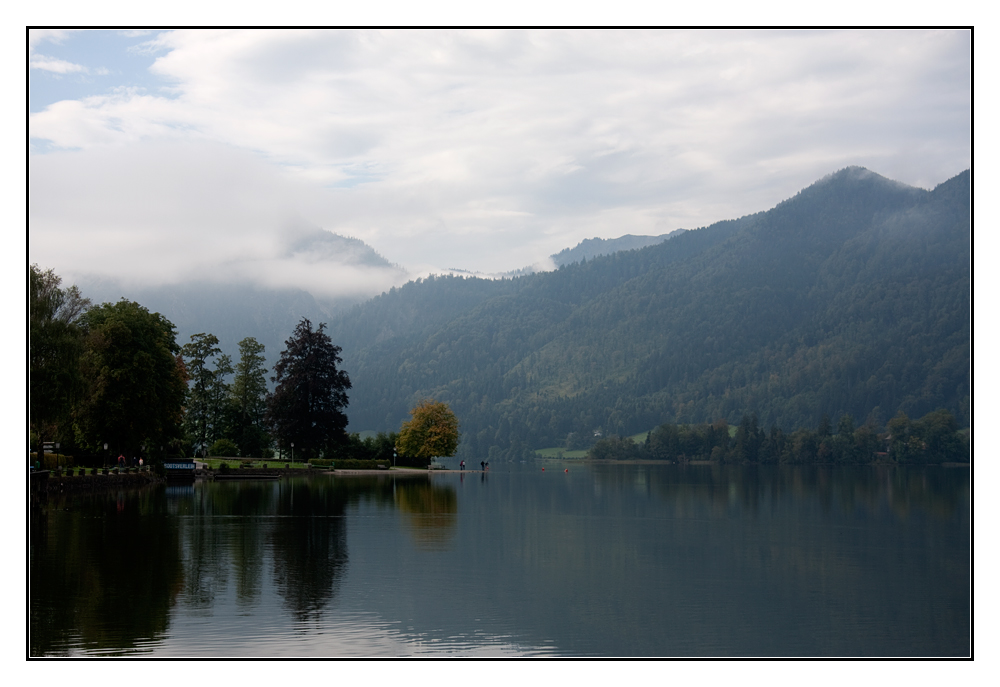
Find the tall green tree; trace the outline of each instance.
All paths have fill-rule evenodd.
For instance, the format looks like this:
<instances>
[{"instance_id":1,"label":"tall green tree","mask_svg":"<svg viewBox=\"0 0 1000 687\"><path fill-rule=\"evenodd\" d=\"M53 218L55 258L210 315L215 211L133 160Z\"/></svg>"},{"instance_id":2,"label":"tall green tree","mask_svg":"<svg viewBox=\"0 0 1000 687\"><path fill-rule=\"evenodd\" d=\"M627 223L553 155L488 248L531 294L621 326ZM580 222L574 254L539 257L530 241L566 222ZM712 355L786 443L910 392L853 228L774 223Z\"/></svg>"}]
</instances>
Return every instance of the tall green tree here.
<instances>
[{"instance_id":1,"label":"tall green tree","mask_svg":"<svg viewBox=\"0 0 1000 687\"><path fill-rule=\"evenodd\" d=\"M264 345L251 336L239 341L239 359L235 366L233 382L231 386L231 397L235 411L235 415L232 430L233 437L243 456L259 456L269 443L269 438L264 426L264 415L266 411L267 391Z\"/></svg>"},{"instance_id":2,"label":"tall green tree","mask_svg":"<svg viewBox=\"0 0 1000 687\"><path fill-rule=\"evenodd\" d=\"M315 330L308 318L303 318L294 331L274 368L276 388L268 400L267 419L282 446L290 446L294 441L296 453L306 458L316 456L323 451L329 451L347 442L346 428L348 420L344 410L348 403L347 390L352 387L347 372L339 369L341 348L334 345L324 330L326 326L323 322Z\"/></svg>"},{"instance_id":3,"label":"tall green tree","mask_svg":"<svg viewBox=\"0 0 1000 687\"><path fill-rule=\"evenodd\" d=\"M231 357L221 355L212 368L212 359L221 353L218 339L214 334L201 333L190 336L191 342L183 346L182 353L185 359L191 382L188 396L186 420L186 432L195 445L205 449L217 438L224 423L224 402L227 395L226 376L232 373Z\"/></svg>"},{"instance_id":4,"label":"tall green tree","mask_svg":"<svg viewBox=\"0 0 1000 687\"><path fill-rule=\"evenodd\" d=\"M149 446L168 443L180 437L186 386L185 371L173 324L158 313L152 313L140 304L123 299L115 304L106 303L89 310L79 319L86 332L85 350L80 361L87 389L76 415L77 439L94 450L107 440L112 451L135 455L144 443Z\"/></svg>"},{"instance_id":5,"label":"tall green tree","mask_svg":"<svg viewBox=\"0 0 1000 687\"><path fill-rule=\"evenodd\" d=\"M209 418L212 442L225 438L231 438L231 429L234 424L235 412L235 405L231 397L231 386L226 380L228 376L232 375L234 370L231 356L223 353L216 361L213 371L213 378L209 396Z\"/></svg>"},{"instance_id":6,"label":"tall green tree","mask_svg":"<svg viewBox=\"0 0 1000 687\"><path fill-rule=\"evenodd\" d=\"M79 318L90 304L89 299L83 298L76 286L60 288L61 278L50 269L43 271L35 263L29 266L29 423L31 431L38 442L48 439L62 439L68 428L71 411L83 392L83 381L79 361L83 351L83 331L78 325Z\"/></svg>"}]
</instances>

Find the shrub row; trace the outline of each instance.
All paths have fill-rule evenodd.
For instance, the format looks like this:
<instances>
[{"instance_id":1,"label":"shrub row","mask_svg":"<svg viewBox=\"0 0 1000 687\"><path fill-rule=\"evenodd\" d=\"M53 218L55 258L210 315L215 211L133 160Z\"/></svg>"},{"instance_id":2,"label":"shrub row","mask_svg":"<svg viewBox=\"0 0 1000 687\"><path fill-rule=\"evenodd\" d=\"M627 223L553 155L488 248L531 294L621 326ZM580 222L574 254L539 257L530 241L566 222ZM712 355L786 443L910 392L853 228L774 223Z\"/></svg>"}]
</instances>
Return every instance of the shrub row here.
<instances>
[{"instance_id":1,"label":"shrub row","mask_svg":"<svg viewBox=\"0 0 1000 687\"><path fill-rule=\"evenodd\" d=\"M339 459L335 461L312 461L313 466L319 463L325 463L334 464L337 469L378 469L380 465L387 467L391 466L391 461L383 460L369 460L347 459Z\"/></svg>"},{"instance_id":2,"label":"shrub row","mask_svg":"<svg viewBox=\"0 0 1000 687\"><path fill-rule=\"evenodd\" d=\"M69 467L75 467L74 457L71 455L45 453L41 465L41 469L53 470L59 466L64 468ZM30 465L34 465L38 459L37 451L29 454Z\"/></svg>"}]
</instances>

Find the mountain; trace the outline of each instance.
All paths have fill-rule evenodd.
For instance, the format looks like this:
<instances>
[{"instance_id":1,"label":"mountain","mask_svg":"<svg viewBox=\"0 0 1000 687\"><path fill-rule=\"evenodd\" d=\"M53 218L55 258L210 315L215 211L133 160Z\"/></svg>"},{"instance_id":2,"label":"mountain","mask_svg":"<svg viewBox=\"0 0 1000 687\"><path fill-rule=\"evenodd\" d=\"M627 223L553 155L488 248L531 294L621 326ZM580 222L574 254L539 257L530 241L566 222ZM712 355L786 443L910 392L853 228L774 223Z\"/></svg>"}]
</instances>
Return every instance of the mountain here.
<instances>
[{"instance_id":1,"label":"mountain","mask_svg":"<svg viewBox=\"0 0 1000 687\"><path fill-rule=\"evenodd\" d=\"M317 324L410 278L404 269L391 263L363 241L307 225L294 227L284 235L278 253L270 257L261 271L289 269L307 271L311 282L320 286L327 282L332 285L314 292L290 286L272 286L257 280L220 281L219 276L239 273L239 262L214 266L207 278L156 286L126 285L113 279L84 275L73 280L94 303L117 301L123 297L141 304L150 310L164 314L177 328L179 344L187 343L194 333L211 333L219 338L222 352L238 358L238 341L251 336L264 344L268 367L273 367L297 323L305 316Z\"/></svg>"},{"instance_id":2,"label":"mountain","mask_svg":"<svg viewBox=\"0 0 1000 687\"><path fill-rule=\"evenodd\" d=\"M597 237L590 239L585 239L573 248L567 248L550 256L554 263L558 267L595 258L601 255L606 255L620 251L638 249L657 244L683 233L687 229L677 229L672 232L656 236L626 234L620 237L612 239L602 239Z\"/></svg>"},{"instance_id":3,"label":"mountain","mask_svg":"<svg viewBox=\"0 0 1000 687\"><path fill-rule=\"evenodd\" d=\"M286 252L288 256L305 255L312 262L320 261L369 267L386 268L401 270L399 266L391 263L370 246L357 238L347 237L313 226L306 226L302 232L287 242Z\"/></svg>"},{"instance_id":4,"label":"mountain","mask_svg":"<svg viewBox=\"0 0 1000 687\"><path fill-rule=\"evenodd\" d=\"M380 275L373 287L351 288L339 296L325 296L301 288L272 286L247 280L232 282L200 279L158 286L126 285L112 278L83 275L73 280L93 302L114 302L123 297L140 303L152 311L163 313L177 326L179 343L188 343L192 334L205 332L217 335L223 353L236 357L240 340L251 335L265 345L268 366L273 366L292 331L303 316L317 323L324 322L384 290L395 289L409 277L405 269L388 261L370 246L359 239L339 235L312 225L299 225L287 234L278 259L296 260L305 265L319 280L333 272L354 271L343 275L342 281L347 282L360 271L361 275ZM416 280L422 296L395 317L379 317L380 321L393 324L396 329L420 316L424 327L443 322L442 318L460 311L461 303L476 303L481 295L492 292L493 278L478 279L461 288L462 294L452 293L447 278L431 276L428 280ZM614 239L587 239L573 249L567 249L558 254L571 262L621 250L628 250L658 242L685 231L681 229L658 237L629 235ZM215 272L232 272L233 264L214 267ZM474 273L452 268L453 275L472 277ZM506 275L511 276L535 273L534 267Z\"/></svg>"},{"instance_id":5,"label":"mountain","mask_svg":"<svg viewBox=\"0 0 1000 687\"><path fill-rule=\"evenodd\" d=\"M970 174L968 170L930 191L909 187L855 166L833 173L770 210L686 232L658 244L568 264L555 271L497 281L452 277L411 283L355 307L331 320L329 333L343 349L344 366L353 381L348 412L352 430L396 429L419 398L447 401L459 417L463 434L461 457L520 458L534 448L562 445L569 432L633 434L665 422L738 421L744 413L757 413L763 427L815 427L825 413L835 420L844 413L880 424L901 410L916 418L938 407L947 407L967 426L970 400Z\"/></svg>"}]
</instances>

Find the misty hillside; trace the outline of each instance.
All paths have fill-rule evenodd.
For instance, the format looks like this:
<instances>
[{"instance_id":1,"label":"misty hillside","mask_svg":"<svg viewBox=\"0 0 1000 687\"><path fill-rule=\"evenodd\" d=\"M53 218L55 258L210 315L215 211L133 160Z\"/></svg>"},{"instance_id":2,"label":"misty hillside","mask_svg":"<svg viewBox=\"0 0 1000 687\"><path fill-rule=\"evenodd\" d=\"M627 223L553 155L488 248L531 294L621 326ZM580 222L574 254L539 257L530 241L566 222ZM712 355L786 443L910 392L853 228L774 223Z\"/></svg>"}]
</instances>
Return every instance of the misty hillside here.
<instances>
[{"instance_id":1,"label":"misty hillside","mask_svg":"<svg viewBox=\"0 0 1000 687\"><path fill-rule=\"evenodd\" d=\"M237 358L239 340L252 336L265 345L265 354L270 368L276 362L286 340L303 316L317 323L328 321L332 316L375 295L382 289L355 290L339 297L321 297L302 289L271 287L249 282L239 283L224 281L228 266L221 266L205 279L163 286L125 286L111 279L81 278L76 281L82 292L94 302L114 302L123 297L140 303L149 310L164 314L178 329L177 341L182 345L190 340L190 335L206 332L218 336L222 352ZM305 226L290 234L284 249L284 257L302 260L319 283L328 276L347 271L381 275L386 284L405 281L406 271L391 263L361 240L343 236L312 226Z\"/></svg>"},{"instance_id":2,"label":"misty hillside","mask_svg":"<svg viewBox=\"0 0 1000 687\"><path fill-rule=\"evenodd\" d=\"M116 301L123 297L140 303L152 311L163 313L177 327L179 344L188 343L192 334L207 332L218 336L223 353L236 357L240 340L251 335L265 345L268 366L273 366L295 326L303 316L317 323L328 322L335 316L375 295L371 292L335 298L320 298L303 289L289 288L270 288L256 283L224 283L206 279L165 286L124 286L112 279L85 277L76 280L83 292L96 303ZM419 318L422 331L447 321L488 296L510 288L511 281L476 278L469 273L469 278L434 277L387 289L393 292L401 288L415 295L415 301L406 300L403 310L388 316L380 310L390 301L378 299L367 310L379 324L376 329L360 329L373 343L398 334L413 335L411 324ZM394 273L401 282L406 274L404 269L391 263L363 241L311 226L303 227L288 241L285 250L287 256L304 256L318 275L348 266ZM664 240L685 230L657 237L627 235L616 239L586 239L576 247L559 252L571 262L621 250L628 250Z\"/></svg>"},{"instance_id":3,"label":"misty hillside","mask_svg":"<svg viewBox=\"0 0 1000 687\"><path fill-rule=\"evenodd\" d=\"M583 240L576 247L568 248L550 256L557 267L592 259L601 255L606 255L620 251L637 249L657 244L683 233L686 229L677 229L672 232L656 236L626 234L620 237L612 239L602 239L597 237Z\"/></svg>"},{"instance_id":4,"label":"misty hillside","mask_svg":"<svg viewBox=\"0 0 1000 687\"><path fill-rule=\"evenodd\" d=\"M340 235L317 227L310 227L306 232L292 240L288 246L288 254L307 254L311 260L354 265L402 269L387 260L373 248L359 239Z\"/></svg>"},{"instance_id":5,"label":"misty hillside","mask_svg":"<svg viewBox=\"0 0 1000 687\"><path fill-rule=\"evenodd\" d=\"M901 409L915 418L942 405L969 424L970 364L970 174L965 172L929 191L904 186L861 168L848 168L822 179L769 211L683 233L659 244L567 265L556 271L497 282L452 278L409 284L356 307L329 323L334 342L343 346L344 367L351 376L350 430L397 429L415 402L426 396L449 402L462 422L461 454L516 458L537 447L561 445L569 432L632 434L665 422L738 421L743 413L757 412L763 427L815 427L823 414L883 422Z\"/></svg>"}]
</instances>

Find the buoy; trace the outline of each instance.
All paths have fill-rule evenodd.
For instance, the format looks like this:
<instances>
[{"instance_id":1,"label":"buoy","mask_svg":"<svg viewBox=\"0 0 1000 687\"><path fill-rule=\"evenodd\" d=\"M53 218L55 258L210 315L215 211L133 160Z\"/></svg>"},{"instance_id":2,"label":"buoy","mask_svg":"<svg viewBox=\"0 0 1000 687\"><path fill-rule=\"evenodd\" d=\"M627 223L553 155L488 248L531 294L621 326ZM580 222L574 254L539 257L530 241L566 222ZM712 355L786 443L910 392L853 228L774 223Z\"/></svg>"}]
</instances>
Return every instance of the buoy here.
<instances>
[{"instance_id":1,"label":"buoy","mask_svg":"<svg viewBox=\"0 0 1000 687\"><path fill-rule=\"evenodd\" d=\"M565 469L564 472L567 473L568 473L568 469Z\"/></svg>"},{"instance_id":2,"label":"buoy","mask_svg":"<svg viewBox=\"0 0 1000 687\"><path fill-rule=\"evenodd\" d=\"M545 471L545 469L543 466L542 471Z\"/></svg>"}]
</instances>

